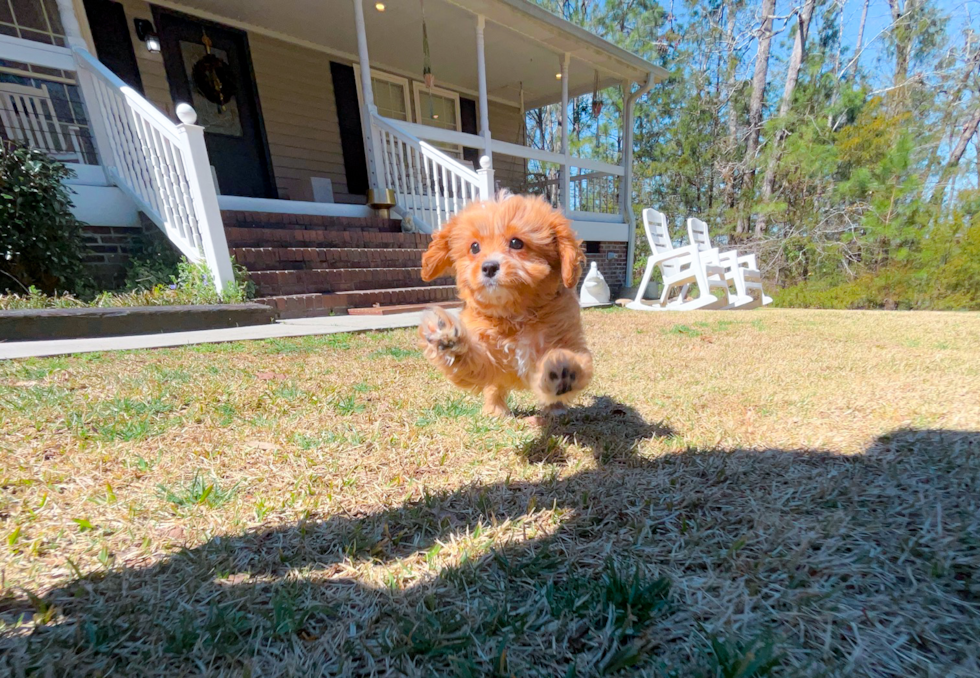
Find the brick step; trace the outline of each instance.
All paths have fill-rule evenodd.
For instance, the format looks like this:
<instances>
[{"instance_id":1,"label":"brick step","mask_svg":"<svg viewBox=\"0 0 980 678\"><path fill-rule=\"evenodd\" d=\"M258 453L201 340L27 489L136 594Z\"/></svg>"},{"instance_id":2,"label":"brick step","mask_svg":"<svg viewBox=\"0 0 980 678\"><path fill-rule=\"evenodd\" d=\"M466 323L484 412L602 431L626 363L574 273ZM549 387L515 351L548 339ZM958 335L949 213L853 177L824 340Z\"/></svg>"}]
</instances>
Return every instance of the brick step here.
<instances>
[{"instance_id":1,"label":"brick step","mask_svg":"<svg viewBox=\"0 0 980 678\"><path fill-rule=\"evenodd\" d=\"M427 305L435 303L456 301L455 287L450 285L423 287L411 287L383 290L379 289L327 294L301 294L260 297L253 301L272 306L278 310L281 318L293 318L321 316L342 313L351 308L366 308L375 306L416 305Z\"/></svg>"},{"instance_id":2,"label":"brick step","mask_svg":"<svg viewBox=\"0 0 980 678\"><path fill-rule=\"evenodd\" d=\"M401 220L385 219L378 217L349 217L327 216L231 211L222 211L222 221L226 227L259 228L279 228L336 231L354 230L380 232L401 232Z\"/></svg>"},{"instance_id":3,"label":"brick step","mask_svg":"<svg viewBox=\"0 0 980 678\"><path fill-rule=\"evenodd\" d=\"M434 306L446 309L453 309L462 308L462 302L457 301L455 302L444 302L421 304L411 304L388 306L374 306L362 308L351 308L347 311L349 315L376 316L392 315L400 313L418 312Z\"/></svg>"},{"instance_id":4,"label":"brick step","mask_svg":"<svg viewBox=\"0 0 980 678\"><path fill-rule=\"evenodd\" d=\"M237 262L251 271L316 269L329 268L396 268L419 267L424 250L401 248L309 248L232 248L231 252Z\"/></svg>"},{"instance_id":5,"label":"brick step","mask_svg":"<svg viewBox=\"0 0 980 678\"><path fill-rule=\"evenodd\" d=\"M425 287L452 284L452 277L445 277L426 283L421 280L421 268L348 268L344 269L277 270L265 271L250 271L249 276L256 286L257 296L270 296L312 293L331 293L413 287Z\"/></svg>"},{"instance_id":6,"label":"brick step","mask_svg":"<svg viewBox=\"0 0 980 678\"><path fill-rule=\"evenodd\" d=\"M281 225L277 228L262 227L250 228L235 226L225 228L226 239L230 248L341 248L426 249L431 239L431 235L394 232L384 232L353 230L336 231L313 229L302 229Z\"/></svg>"}]
</instances>

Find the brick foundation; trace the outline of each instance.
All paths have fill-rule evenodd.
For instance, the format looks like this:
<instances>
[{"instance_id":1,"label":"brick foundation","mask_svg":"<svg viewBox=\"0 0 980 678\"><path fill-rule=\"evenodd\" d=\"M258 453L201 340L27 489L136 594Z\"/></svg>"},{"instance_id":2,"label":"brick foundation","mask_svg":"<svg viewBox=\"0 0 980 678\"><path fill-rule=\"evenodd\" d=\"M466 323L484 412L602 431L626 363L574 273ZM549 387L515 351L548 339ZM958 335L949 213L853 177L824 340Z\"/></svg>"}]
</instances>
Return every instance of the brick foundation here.
<instances>
[{"instance_id":1,"label":"brick foundation","mask_svg":"<svg viewBox=\"0 0 980 678\"><path fill-rule=\"evenodd\" d=\"M586 274L592 262L596 263L610 289L610 293L614 298L621 286L625 285L627 260L627 242L608 242L599 242L599 253L586 252L587 261L585 270Z\"/></svg>"},{"instance_id":2,"label":"brick foundation","mask_svg":"<svg viewBox=\"0 0 980 678\"><path fill-rule=\"evenodd\" d=\"M89 251L85 256L84 263L98 286L103 289L115 289L121 286L125 277L134 242L143 232L142 227L111 227L86 225L83 230L83 239Z\"/></svg>"}]
</instances>

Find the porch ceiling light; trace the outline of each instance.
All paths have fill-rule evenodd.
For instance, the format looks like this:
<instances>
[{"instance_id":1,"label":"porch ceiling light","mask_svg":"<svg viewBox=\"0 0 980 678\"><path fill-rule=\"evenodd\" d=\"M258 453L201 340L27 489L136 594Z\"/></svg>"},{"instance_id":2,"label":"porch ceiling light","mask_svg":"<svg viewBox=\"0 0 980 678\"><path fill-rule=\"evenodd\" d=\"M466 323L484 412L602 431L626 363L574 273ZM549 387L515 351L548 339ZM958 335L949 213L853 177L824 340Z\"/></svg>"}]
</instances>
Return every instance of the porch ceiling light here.
<instances>
[{"instance_id":1,"label":"porch ceiling light","mask_svg":"<svg viewBox=\"0 0 980 678\"><path fill-rule=\"evenodd\" d=\"M384 12L386 8L384 4L384 3L379 2L375 4L375 7L378 12Z\"/></svg>"},{"instance_id":2,"label":"porch ceiling light","mask_svg":"<svg viewBox=\"0 0 980 678\"><path fill-rule=\"evenodd\" d=\"M152 23L145 19L135 19L134 22L137 38L144 43L149 53L159 53L161 50L161 44L158 36Z\"/></svg>"}]
</instances>

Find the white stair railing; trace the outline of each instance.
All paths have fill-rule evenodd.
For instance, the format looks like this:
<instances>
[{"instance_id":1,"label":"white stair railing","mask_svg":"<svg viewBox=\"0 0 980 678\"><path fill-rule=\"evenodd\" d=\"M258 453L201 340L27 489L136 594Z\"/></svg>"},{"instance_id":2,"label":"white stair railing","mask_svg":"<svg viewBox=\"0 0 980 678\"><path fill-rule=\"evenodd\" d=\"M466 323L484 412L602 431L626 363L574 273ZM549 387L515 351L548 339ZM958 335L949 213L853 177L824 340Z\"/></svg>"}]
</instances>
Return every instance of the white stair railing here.
<instances>
[{"instance_id":1,"label":"white stair railing","mask_svg":"<svg viewBox=\"0 0 980 678\"><path fill-rule=\"evenodd\" d=\"M427 231L437 230L472 201L490 199L493 194L493 172L486 157L481 159L481 170L474 171L435 147L417 138L399 127L397 121L375 115L372 118L372 133L376 135L377 145L381 156L382 180L385 186L394 190L399 211L404 215L411 215L418 230Z\"/></svg>"},{"instance_id":2,"label":"white stair railing","mask_svg":"<svg viewBox=\"0 0 980 678\"><path fill-rule=\"evenodd\" d=\"M110 180L136 202L138 206L167 236L186 258L193 262L205 260L220 293L234 278L202 128L196 125L196 114L189 105L180 104L176 111L184 124L175 124L85 50L73 49L77 72L103 165Z\"/></svg>"}]
</instances>

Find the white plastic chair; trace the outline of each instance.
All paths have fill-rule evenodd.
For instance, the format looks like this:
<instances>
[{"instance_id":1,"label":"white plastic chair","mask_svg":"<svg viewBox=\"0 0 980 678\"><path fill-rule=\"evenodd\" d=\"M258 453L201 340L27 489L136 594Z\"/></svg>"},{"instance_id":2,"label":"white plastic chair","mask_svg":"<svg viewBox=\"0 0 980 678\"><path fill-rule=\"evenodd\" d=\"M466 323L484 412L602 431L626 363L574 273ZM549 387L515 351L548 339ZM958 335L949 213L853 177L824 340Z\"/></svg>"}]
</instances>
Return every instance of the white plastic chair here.
<instances>
[{"instance_id":1,"label":"white plastic chair","mask_svg":"<svg viewBox=\"0 0 980 678\"><path fill-rule=\"evenodd\" d=\"M33 148L44 151L56 159L65 162L83 162L82 148L79 136L80 126L58 121L51 97L46 85L34 87L9 83L0 83L0 119L10 138Z\"/></svg>"},{"instance_id":2,"label":"white plastic chair","mask_svg":"<svg viewBox=\"0 0 980 678\"><path fill-rule=\"evenodd\" d=\"M704 262L695 244L674 248L670 239L665 215L655 209L643 209L643 223L652 254L648 259L645 272L634 301L627 304L627 308L646 311L706 309L721 308L729 304L728 285L724 276L724 270L721 266ZM659 267L663 277L663 291L659 301L644 303L643 296L655 267ZM697 285L699 294L696 298L688 299L686 293L692 283ZM723 289L725 293L722 299L711 293L716 289ZM685 291L671 301L671 293L679 288Z\"/></svg>"},{"instance_id":3,"label":"white plastic chair","mask_svg":"<svg viewBox=\"0 0 980 678\"><path fill-rule=\"evenodd\" d=\"M746 310L770 304L773 300L764 294L761 274L758 268L754 254L740 255L734 250L723 252L711 245L708 225L698 218L688 218L687 223L689 242L697 247L703 258L724 268L726 281L734 283L736 292L731 304L725 308ZM757 292L757 296L752 293Z\"/></svg>"}]
</instances>

